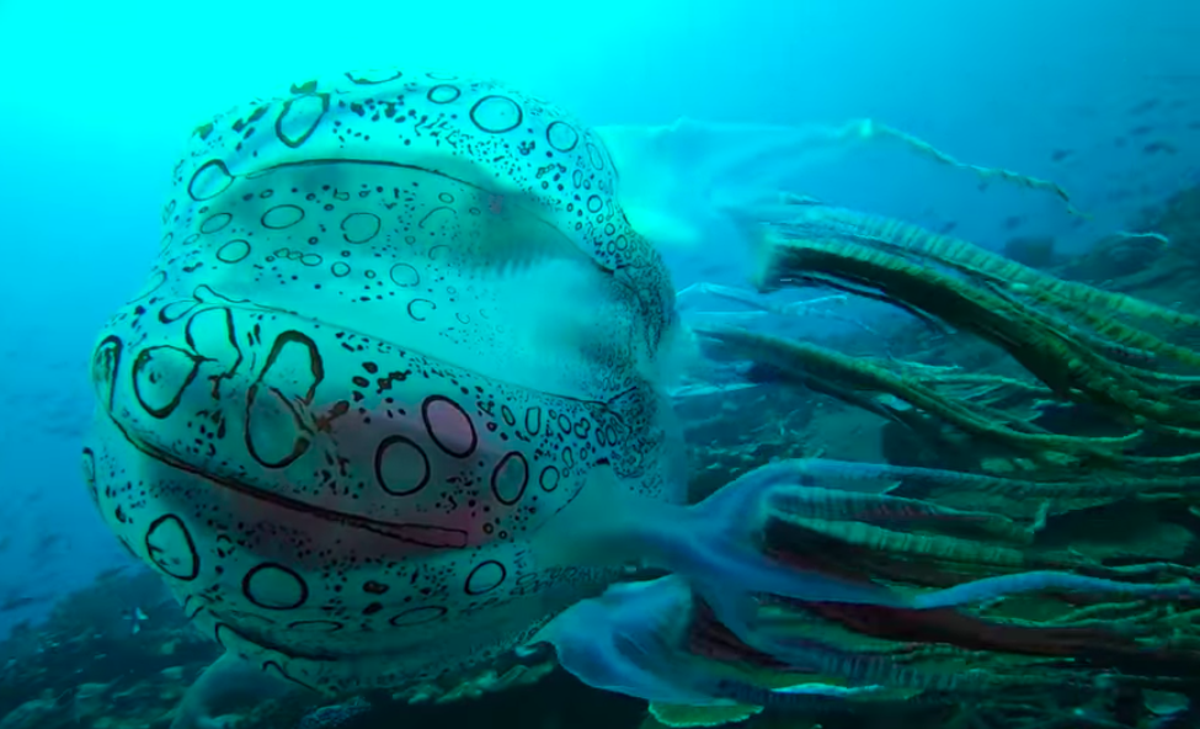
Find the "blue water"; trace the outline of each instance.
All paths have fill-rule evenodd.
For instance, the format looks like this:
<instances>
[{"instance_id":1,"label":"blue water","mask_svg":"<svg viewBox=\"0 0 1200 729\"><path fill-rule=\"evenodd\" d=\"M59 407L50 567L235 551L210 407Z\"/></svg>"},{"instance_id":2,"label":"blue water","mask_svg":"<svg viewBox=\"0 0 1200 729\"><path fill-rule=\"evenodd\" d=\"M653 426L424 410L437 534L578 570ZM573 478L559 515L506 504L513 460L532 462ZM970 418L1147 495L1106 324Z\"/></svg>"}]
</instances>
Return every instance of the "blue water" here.
<instances>
[{"instance_id":1,"label":"blue water","mask_svg":"<svg viewBox=\"0 0 1200 729\"><path fill-rule=\"evenodd\" d=\"M557 103L592 125L667 125L684 116L711 123L809 128L869 117L924 139L967 163L1012 169L1061 184L1088 218L1071 215L1055 196L992 183L981 191L978 178L885 144L810 162L787 181L791 189L835 203L938 227L953 221L956 234L996 249L1014 235L1054 235L1070 251L1126 226L1139 210L1200 179L1200 4L1193 0L1040 0L611 0L603 3L494 1L439 3L355 2L47 3L42 0L0 0L0 406L0 601L32 597L32 605L0 613L0 632L45 610L49 600L126 559L94 513L80 482L78 439L92 408L85 367L93 335L107 314L138 288L159 242L159 211L173 159L190 130L212 113L278 85L326 71L409 64L499 77ZM668 251L679 285L729 274L721 263L739 254L710 241L704 248ZM684 150L675 164L704 165L703 150ZM757 137L752 127L739 125L741 142Z\"/></svg>"}]
</instances>

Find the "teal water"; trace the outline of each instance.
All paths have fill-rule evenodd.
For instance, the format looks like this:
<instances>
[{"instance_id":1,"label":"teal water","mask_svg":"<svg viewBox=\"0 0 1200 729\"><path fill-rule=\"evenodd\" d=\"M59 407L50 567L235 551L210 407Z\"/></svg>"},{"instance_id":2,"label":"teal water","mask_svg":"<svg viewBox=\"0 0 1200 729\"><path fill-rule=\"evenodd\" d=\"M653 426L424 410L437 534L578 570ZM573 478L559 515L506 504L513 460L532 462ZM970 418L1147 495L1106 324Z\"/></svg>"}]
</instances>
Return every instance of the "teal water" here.
<instances>
[{"instance_id":1,"label":"teal water","mask_svg":"<svg viewBox=\"0 0 1200 729\"><path fill-rule=\"evenodd\" d=\"M814 129L867 117L920 137L966 162L1015 170L1063 185L1086 218L1070 215L1055 196L1004 185L984 186L973 176L887 144L808 159L785 177L791 188L848 206L939 227L954 223L956 234L996 249L1014 235L1052 235L1066 251L1123 228L1138 211L1195 180L1200 160L1200 5L1182 0L1143 4L1070 0L1053 3L855 0L565 3L561 2L466 2L417 8L382 2L329 3L59 3L0 1L0 404L0 605L0 628L41 615L54 598L126 559L87 501L79 478L78 439L92 406L84 366L93 336L105 316L137 288L159 242L158 213L176 152L191 129L209 115L273 85L331 69L410 64L493 75L548 98L593 125L666 126L684 117L727 126L734 151L777 129ZM738 256L718 239L666 252L679 287L713 276ZM714 150L700 147L672 152L680 169L704 168Z\"/></svg>"}]
</instances>

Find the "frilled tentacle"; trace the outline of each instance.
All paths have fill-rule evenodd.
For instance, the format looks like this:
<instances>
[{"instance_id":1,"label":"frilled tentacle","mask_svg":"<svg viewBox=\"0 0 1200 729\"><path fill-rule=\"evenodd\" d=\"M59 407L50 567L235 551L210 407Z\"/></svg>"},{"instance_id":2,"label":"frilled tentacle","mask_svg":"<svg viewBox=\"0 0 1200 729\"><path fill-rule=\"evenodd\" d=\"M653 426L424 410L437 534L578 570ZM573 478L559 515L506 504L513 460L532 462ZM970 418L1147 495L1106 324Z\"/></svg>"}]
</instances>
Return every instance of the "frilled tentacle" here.
<instances>
[{"instance_id":1,"label":"frilled tentacle","mask_svg":"<svg viewBox=\"0 0 1200 729\"><path fill-rule=\"evenodd\" d=\"M851 702L869 701L880 706L899 707L905 703L905 699L892 699L876 696L885 693L881 687L842 687L821 683L802 684L781 689L762 686L746 681L723 678L715 682L714 693L740 703L767 707L779 710L802 712L807 715L819 715L845 712L860 708Z\"/></svg>"},{"instance_id":2,"label":"frilled tentacle","mask_svg":"<svg viewBox=\"0 0 1200 729\"><path fill-rule=\"evenodd\" d=\"M773 569L772 579L756 583L734 569L722 572L719 580L703 570L684 571L720 623L741 643L793 670L839 676L854 682L941 689L963 689L963 675L946 676L915 670L896 662L895 657L862 650L845 650L796 628L793 622L766 617L762 605L783 602L836 615L842 612L898 621L912 641L953 646L975 651L998 650L1016 654L1096 659L1105 662L1167 661L1164 653L1151 658L1147 650L1115 632L1030 628L1024 630L961 614L949 608L967 607L1015 595L1040 592L1074 592L1089 596L1107 595L1148 600L1200 600L1200 590L1192 583L1161 584L1131 582L1047 569L1029 570L1021 550L937 534L913 534L875 526L869 521L904 527L906 521L926 527L974 521L1010 538L1023 539L1026 535L1010 522L885 495L835 492L811 485L819 480L890 481L914 478L929 483L968 483L997 480L941 471L814 460L799 460L774 463L732 483L699 506L711 519L724 512L755 525L772 524L780 531L802 534L790 542L776 534L760 543L755 570ZM876 552L907 559L916 566L926 559L1012 573L965 581L962 575L948 587L929 591L876 584L869 557ZM806 551L814 534L857 550L863 558L858 563L834 564ZM697 560L710 568L731 566L714 558ZM754 513L742 500L765 504L765 513ZM709 528L695 531L701 539L721 531ZM1192 666L1194 656L1179 654L1172 657ZM697 547L697 554L715 547L710 543ZM901 636L877 630L892 640Z\"/></svg>"},{"instance_id":3,"label":"frilled tentacle","mask_svg":"<svg viewBox=\"0 0 1200 729\"><path fill-rule=\"evenodd\" d=\"M1192 676L1200 669L1200 654L1185 649L1151 648L1139 642L1140 634L1146 632L1129 626L1118 631L1116 622L1090 626L1026 625L1005 623L973 616L952 609L912 610L860 605L810 603L803 605L793 604L792 609L820 616L858 634L910 644L914 643L949 645L969 651L984 651L1016 655L1070 658L1096 666L1107 666L1133 673L1159 675Z\"/></svg>"},{"instance_id":4,"label":"frilled tentacle","mask_svg":"<svg viewBox=\"0 0 1200 729\"><path fill-rule=\"evenodd\" d=\"M976 279L1016 288L1045 304L1065 309L1083 317L1098 329L1111 331L1111 335L1146 347L1161 346L1162 342L1148 334L1123 325L1111 315L1117 312L1145 319L1157 319L1184 326L1196 326L1200 321L1194 316L1125 295L1054 277L966 241L935 233L905 222L843 208L818 204L792 205L795 215L792 220L779 226L786 236L810 241L854 243L883 249L950 267Z\"/></svg>"},{"instance_id":5,"label":"frilled tentacle","mask_svg":"<svg viewBox=\"0 0 1200 729\"><path fill-rule=\"evenodd\" d=\"M538 632L529 643L549 643L554 645L560 665L589 686L657 702L691 705L720 704L704 676L684 650L684 639L693 605L693 595L686 582L673 576L656 580L610 587L602 596L581 601L560 614Z\"/></svg>"},{"instance_id":6,"label":"frilled tentacle","mask_svg":"<svg viewBox=\"0 0 1200 729\"><path fill-rule=\"evenodd\" d=\"M958 510L919 500L858 491L843 491L813 486L772 494L770 508L774 512L809 521L831 520L918 527L928 524L936 524L942 528L976 531L1015 541L1029 541L1029 531L1002 515L986 512Z\"/></svg>"},{"instance_id":7,"label":"frilled tentacle","mask_svg":"<svg viewBox=\"0 0 1200 729\"><path fill-rule=\"evenodd\" d=\"M989 601L1002 597L1032 592L1049 591L1076 591L1164 600L1200 600L1200 588L1193 584L1165 585L1129 583L1062 572L1036 571L986 578L965 583L949 588L916 596L912 601L912 606L921 609L958 606Z\"/></svg>"},{"instance_id":8,"label":"frilled tentacle","mask_svg":"<svg viewBox=\"0 0 1200 729\"><path fill-rule=\"evenodd\" d=\"M833 476L856 479L923 479L937 483L993 483L1004 480L938 471L799 459L770 464L747 474L681 514L671 515L638 536L661 566L688 578L702 593L711 589L747 594L764 593L805 601L861 603L922 609L978 603L1009 595L1046 590L1091 592L1163 599L1200 599L1200 590L1190 583L1177 586L1145 585L1048 570L991 577L920 595L906 596L878 584L804 568L803 553L790 563L764 548L765 527L777 516L792 518L802 530L815 531L822 520L793 519L794 513L819 512L835 499L824 489L812 491L804 486L815 478ZM944 537L926 538L876 529L859 521L832 534L867 547L892 544L902 539L908 552L955 556L967 562L981 557L969 544ZM937 509L918 509L905 502L890 502L879 496L877 503L930 518L938 513ZM811 506L804 505L808 493L815 495Z\"/></svg>"},{"instance_id":9,"label":"frilled tentacle","mask_svg":"<svg viewBox=\"0 0 1200 729\"><path fill-rule=\"evenodd\" d=\"M756 681L721 668L750 666L787 675L800 684L804 676L852 687L882 686L923 691L985 690L993 686L1045 681L1049 668L1033 678L1011 671L1000 679L987 670L969 671L972 659L992 651L1133 666L1137 659L1162 660L1123 636L1057 626L1022 630L951 610L1028 592L1066 591L1161 600L1200 599L1200 591L1189 582L1169 585L1127 582L1052 570L1014 571L932 590L876 583L868 559L832 567L804 551L814 534L870 554L873 549L890 549L917 562L929 555L971 563L986 553L986 544L945 537L906 534L865 523L874 520L893 526L977 523L1011 537L1021 535L1004 521L884 495L840 494L811 484L831 476L858 481L912 476L940 483L977 478L921 469L903 469L821 461L781 461L745 475L693 507L657 511L654 525L628 531L657 565L676 574L650 582L616 586L599 598L582 601L555 618L534 640L555 644L561 664L589 685L665 703L722 705L754 697L764 703L791 702L778 685L764 684L773 693L759 695ZM923 654L911 645L948 653L953 671L912 661ZM769 536L767 526L802 535L791 542ZM1020 560L999 563L1007 569L1021 569ZM907 538L907 553L895 540ZM1179 665L1196 665L1186 655Z\"/></svg>"},{"instance_id":10,"label":"frilled tentacle","mask_svg":"<svg viewBox=\"0 0 1200 729\"><path fill-rule=\"evenodd\" d=\"M976 493L992 493L1010 496L1048 497L1071 496L1084 491L1091 495L1118 496L1192 488L1200 484L1200 478L1189 476L1165 476L1157 478L1113 478L1100 476L1081 481L1039 481L999 477L937 469L819 459L798 459L788 462L795 472L803 473L804 483L815 484L815 479L835 479L868 483L893 483L901 480L905 485L939 487Z\"/></svg>"}]
</instances>

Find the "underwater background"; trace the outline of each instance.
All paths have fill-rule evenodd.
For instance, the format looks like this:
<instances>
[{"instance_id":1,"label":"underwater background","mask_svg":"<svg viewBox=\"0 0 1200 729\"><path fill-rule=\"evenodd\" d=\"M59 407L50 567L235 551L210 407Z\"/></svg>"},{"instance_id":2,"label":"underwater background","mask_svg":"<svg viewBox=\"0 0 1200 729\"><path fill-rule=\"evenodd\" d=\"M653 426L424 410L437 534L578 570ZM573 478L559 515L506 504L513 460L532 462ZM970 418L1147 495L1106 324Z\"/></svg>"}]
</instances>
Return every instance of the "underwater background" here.
<instances>
[{"instance_id":1,"label":"underwater background","mask_svg":"<svg viewBox=\"0 0 1200 729\"><path fill-rule=\"evenodd\" d=\"M129 558L97 515L83 485L78 450L93 409L88 358L104 319L140 287L158 247L170 170L191 130L218 111L291 81L342 69L413 66L495 77L552 101L590 125L665 129L689 119L697 132L659 153L672 165L667 187L702 178L710 185L701 198L674 198L683 209L777 190L961 239L1034 269L1196 314L1200 232L1200 2L817 0L400 3L210 2L195 4L0 1L0 405L0 638L0 727L157 726L216 648L190 631L156 575ZM1021 460L1019 438L970 444L980 455L949 462L967 446L957 441L924 451L893 427L914 407L950 429L970 427L929 403L944 397L982 408L979 391L959 388L915 403L901 392L827 374L797 385L775 350L744 345L675 394L685 421L697 495L772 459L806 456L943 468L1040 481L1042 475L981 460ZM812 343L857 357L900 358L937 349L926 366L1018 377L995 353L956 338L970 326L924 330L910 311L852 296L806 306L820 291L750 294L753 256L714 227L699 238L663 247L686 323L743 322L757 332ZM405 705L406 722L637 726L646 715L640 702L588 690L557 674L474 702ZM1076 552L1088 544L1099 561L1140 556L1196 568L1193 525L1186 498L1163 511L1108 511L1115 499L1074 506L1060 536ZM1080 437L1077 425L1093 416L1045 407L1040 390L1028 402L988 392L986 408L1037 411L1038 426ZM1186 417L1164 426L1138 458L1191 453ZM1107 706L1077 721L1147 726L1172 711L1116 714ZM1189 469L1139 461L1114 475L1195 477ZM373 710L346 703L336 718L306 719L367 726ZM1153 335L1187 348L1192 322L1173 322ZM1139 523L1132 543L1105 544L1115 524ZM298 717L261 719L261 726L292 726ZM809 717L757 718L808 727ZM967 508L971 501L953 493L940 503ZM801 140L775 155L771 139Z\"/></svg>"}]
</instances>

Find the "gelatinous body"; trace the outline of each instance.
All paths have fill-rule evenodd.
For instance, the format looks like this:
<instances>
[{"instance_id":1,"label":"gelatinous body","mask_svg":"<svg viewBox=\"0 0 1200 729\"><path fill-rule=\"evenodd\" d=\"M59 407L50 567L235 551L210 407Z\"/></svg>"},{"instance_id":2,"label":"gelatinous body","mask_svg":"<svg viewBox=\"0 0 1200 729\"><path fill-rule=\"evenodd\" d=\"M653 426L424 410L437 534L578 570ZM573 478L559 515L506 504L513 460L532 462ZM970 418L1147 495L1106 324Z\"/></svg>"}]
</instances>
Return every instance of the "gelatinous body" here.
<instances>
[{"instance_id":1,"label":"gelatinous body","mask_svg":"<svg viewBox=\"0 0 1200 729\"><path fill-rule=\"evenodd\" d=\"M84 454L88 483L103 517L130 551L162 573L194 621L218 642L271 673L326 692L394 685L477 664L519 644L565 606L601 590L614 578L612 569L561 564L530 547L535 535L580 493L598 467L612 473L619 488L649 500L680 502L684 483L671 478L675 436L660 402L658 354L675 326L672 288L657 254L627 223L615 200L616 173L602 143L586 128L547 104L492 83L433 74L388 71L343 74L293 86L285 95L240 107L195 130L164 209L162 246L145 289L111 317L93 353L92 376L100 408Z\"/></svg>"}]
</instances>

